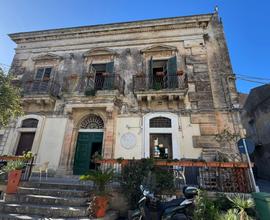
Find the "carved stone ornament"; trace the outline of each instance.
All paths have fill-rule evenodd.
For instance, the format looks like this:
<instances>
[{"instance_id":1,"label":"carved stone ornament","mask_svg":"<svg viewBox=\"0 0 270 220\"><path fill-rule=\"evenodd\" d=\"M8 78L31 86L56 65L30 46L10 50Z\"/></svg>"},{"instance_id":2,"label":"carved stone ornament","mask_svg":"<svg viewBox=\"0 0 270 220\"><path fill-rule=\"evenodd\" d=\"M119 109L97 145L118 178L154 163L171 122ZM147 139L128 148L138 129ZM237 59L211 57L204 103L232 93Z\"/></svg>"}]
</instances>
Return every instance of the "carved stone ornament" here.
<instances>
[{"instance_id":1,"label":"carved stone ornament","mask_svg":"<svg viewBox=\"0 0 270 220\"><path fill-rule=\"evenodd\" d=\"M124 133L121 137L120 142L122 147L129 150L134 148L136 146L136 142L137 142L135 134L134 134L130 132L126 132L128 133Z\"/></svg>"}]
</instances>

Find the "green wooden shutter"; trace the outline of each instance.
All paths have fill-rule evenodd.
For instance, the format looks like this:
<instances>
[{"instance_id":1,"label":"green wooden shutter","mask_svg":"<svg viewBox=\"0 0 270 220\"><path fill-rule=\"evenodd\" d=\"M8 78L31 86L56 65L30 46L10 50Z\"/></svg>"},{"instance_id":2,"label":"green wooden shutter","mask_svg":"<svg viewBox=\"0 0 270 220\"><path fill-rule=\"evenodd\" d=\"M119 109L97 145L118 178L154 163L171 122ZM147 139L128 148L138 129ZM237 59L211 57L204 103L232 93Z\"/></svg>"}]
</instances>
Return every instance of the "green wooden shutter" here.
<instances>
[{"instance_id":1,"label":"green wooden shutter","mask_svg":"<svg viewBox=\"0 0 270 220\"><path fill-rule=\"evenodd\" d=\"M153 57L151 57L149 61L149 73L148 78L149 84L149 88L153 88Z\"/></svg>"},{"instance_id":2,"label":"green wooden shutter","mask_svg":"<svg viewBox=\"0 0 270 220\"><path fill-rule=\"evenodd\" d=\"M105 77L103 87L103 89L109 90L114 89L115 74L114 73L114 62L110 62L106 64L106 72L110 74L106 76Z\"/></svg>"},{"instance_id":3,"label":"green wooden shutter","mask_svg":"<svg viewBox=\"0 0 270 220\"><path fill-rule=\"evenodd\" d=\"M177 63L176 56L175 56L168 59L167 66L167 83L168 88L177 88L178 84L177 77Z\"/></svg>"}]
</instances>

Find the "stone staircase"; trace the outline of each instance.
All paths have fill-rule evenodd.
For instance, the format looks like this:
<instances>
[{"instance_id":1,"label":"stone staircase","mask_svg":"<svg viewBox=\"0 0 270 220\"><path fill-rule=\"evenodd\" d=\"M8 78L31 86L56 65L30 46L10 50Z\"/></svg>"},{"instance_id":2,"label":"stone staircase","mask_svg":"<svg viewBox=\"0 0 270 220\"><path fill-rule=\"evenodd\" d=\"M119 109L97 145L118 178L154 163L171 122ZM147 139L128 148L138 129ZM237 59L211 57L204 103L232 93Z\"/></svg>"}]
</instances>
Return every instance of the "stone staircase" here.
<instances>
[{"instance_id":1,"label":"stone staircase","mask_svg":"<svg viewBox=\"0 0 270 220\"><path fill-rule=\"evenodd\" d=\"M88 219L87 204L89 198L91 186L87 185L71 183L64 183L42 182L25 182L20 185L17 193L12 195L5 195L4 200L0 201L0 220L9 219Z\"/></svg>"}]
</instances>

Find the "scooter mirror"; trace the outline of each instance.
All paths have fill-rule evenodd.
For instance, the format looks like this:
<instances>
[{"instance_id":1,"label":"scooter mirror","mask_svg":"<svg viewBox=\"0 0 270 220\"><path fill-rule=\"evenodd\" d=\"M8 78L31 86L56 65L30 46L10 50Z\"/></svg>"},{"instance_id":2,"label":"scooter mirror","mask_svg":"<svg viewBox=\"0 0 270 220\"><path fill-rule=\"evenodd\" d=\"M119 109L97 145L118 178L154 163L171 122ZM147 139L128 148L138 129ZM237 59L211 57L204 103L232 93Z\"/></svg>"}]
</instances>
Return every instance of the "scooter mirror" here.
<instances>
[{"instance_id":1,"label":"scooter mirror","mask_svg":"<svg viewBox=\"0 0 270 220\"><path fill-rule=\"evenodd\" d=\"M189 187L185 187L183 191L184 194L187 199L191 199L195 197L198 193L198 188L194 187L187 186Z\"/></svg>"},{"instance_id":2,"label":"scooter mirror","mask_svg":"<svg viewBox=\"0 0 270 220\"><path fill-rule=\"evenodd\" d=\"M144 196L148 196L150 193L150 191L148 190L144 190L143 193Z\"/></svg>"}]
</instances>

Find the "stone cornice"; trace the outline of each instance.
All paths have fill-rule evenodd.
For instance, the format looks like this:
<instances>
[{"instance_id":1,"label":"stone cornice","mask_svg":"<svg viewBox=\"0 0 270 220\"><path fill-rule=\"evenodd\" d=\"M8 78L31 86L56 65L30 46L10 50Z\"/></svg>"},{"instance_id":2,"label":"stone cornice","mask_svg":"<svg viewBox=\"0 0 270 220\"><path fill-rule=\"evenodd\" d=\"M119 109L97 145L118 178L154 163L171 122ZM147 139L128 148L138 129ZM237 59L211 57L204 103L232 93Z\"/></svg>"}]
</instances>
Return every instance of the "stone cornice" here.
<instances>
[{"instance_id":1,"label":"stone cornice","mask_svg":"<svg viewBox=\"0 0 270 220\"><path fill-rule=\"evenodd\" d=\"M9 36L12 40L18 44L20 43L33 42L56 40L75 38L79 38L91 36L98 36L114 34L120 34L140 32L156 31L169 29L198 27L205 26L211 19L214 14L204 14L202 15L184 16L178 17L148 20L129 22L118 23L98 25L77 27L70 28L54 29L41 31L25 32L19 33L9 34Z\"/></svg>"}]
</instances>

